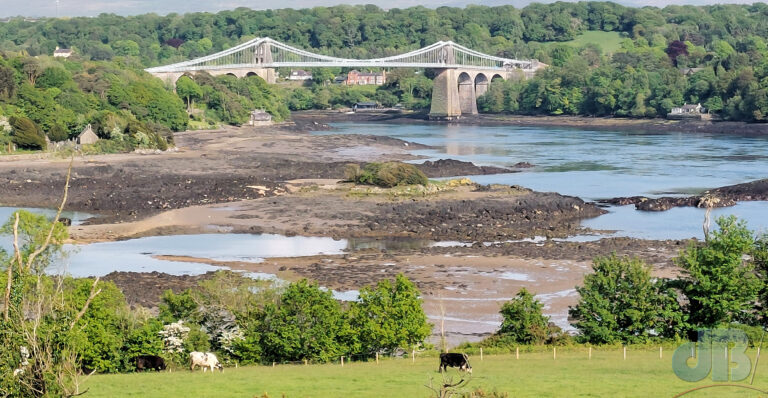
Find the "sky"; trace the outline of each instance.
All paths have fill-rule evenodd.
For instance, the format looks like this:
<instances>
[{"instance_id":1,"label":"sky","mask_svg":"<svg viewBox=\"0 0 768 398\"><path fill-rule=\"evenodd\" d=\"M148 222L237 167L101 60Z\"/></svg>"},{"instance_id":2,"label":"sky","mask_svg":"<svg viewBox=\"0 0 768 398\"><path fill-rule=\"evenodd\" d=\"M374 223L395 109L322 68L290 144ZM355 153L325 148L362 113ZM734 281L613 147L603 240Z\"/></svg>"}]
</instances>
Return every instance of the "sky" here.
<instances>
[{"instance_id":1,"label":"sky","mask_svg":"<svg viewBox=\"0 0 768 398\"><path fill-rule=\"evenodd\" d=\"M283 8L308 8L316 6L328 6L340 4L375 4L383 8L405 8L420 5L428 7L451 6L463 7L468 4L498 5L509 4L518 7L523 7L533 1L529 0L422 0L418 1L406 0L293 0L284 2L258 0L64 0L58 0L58 16L95 16L101 13L113 13L121 15L133 15L153 12L162 15L173 12L180 13L203 11L213 12L240 7L246 7L254 9ZM37 17L45 16L50 17L57 16L57 0L0 0L0 17L19 16L19 15ZM726 2L731 3L753 3L749 0L648 0L644 1L632 0L620 0L616 2L631 6L652 5L662 7L669 4L709 4ZM545 0L540 2L550 2Z\"/></svg>"}]
</instances>

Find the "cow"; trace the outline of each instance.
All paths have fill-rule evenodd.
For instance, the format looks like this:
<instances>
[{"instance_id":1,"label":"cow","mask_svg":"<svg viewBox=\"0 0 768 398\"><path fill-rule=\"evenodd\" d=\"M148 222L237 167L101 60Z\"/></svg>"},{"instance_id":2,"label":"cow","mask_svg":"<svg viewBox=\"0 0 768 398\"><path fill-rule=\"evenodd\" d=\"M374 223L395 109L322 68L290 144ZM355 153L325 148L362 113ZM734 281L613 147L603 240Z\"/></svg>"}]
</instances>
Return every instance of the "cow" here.
<instances>
[{"instance_id":1,"label":"cow","mask_svg":"<svg viewBox=\"0 0 768 398\"><path fill-rule=\"evenodd\" d=\"M166 365L164 360L162 357L154 355L141 355L134 358L137 371L152 370L160 371L166 369Z\"/></svg>"},{"instance_id":2,"label":"cow","mask_svg":"<svg viewBox=\"0 0 768 398\"><path fill-rule=\"evenodd\" d=\"M472 373L472 369L469 363L467 355L463 353L440 353L440 365L438 371L441 372L446 371L448 367L458 367L460 371L465 371L471 374Z\"/></svg>"},{"instance_id":3,"label":"cow","mask_svg":"<svg viewBox=\"0 0 768 398\"><path fill-rule=\"evenodd\" d=\"M190 352L190 370L193 371L196 366L200 366L203 370L204 373L208 367L212 371L210 372L214 373L214 368L218 368L223 373L223 366L218 360L215 354L208 352L204 353L200 352Z\"/></svg>"}]
</instances>

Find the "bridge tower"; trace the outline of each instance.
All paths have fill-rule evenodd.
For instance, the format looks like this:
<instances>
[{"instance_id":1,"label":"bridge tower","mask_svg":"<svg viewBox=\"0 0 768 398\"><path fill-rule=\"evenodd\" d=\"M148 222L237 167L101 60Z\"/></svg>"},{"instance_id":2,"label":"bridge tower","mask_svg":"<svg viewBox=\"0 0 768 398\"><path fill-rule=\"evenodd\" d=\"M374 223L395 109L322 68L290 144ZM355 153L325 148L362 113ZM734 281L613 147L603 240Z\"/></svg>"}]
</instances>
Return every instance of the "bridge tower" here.
<instances>
[{"instance_id":1,"label":"bridge tower","mask_svg":"<svg viewBox=\"0 0 768 398\"><path fill-rule=\"evenodd\" d=\"M459 100L458 79L456 75L457 70L453 68L436 69L436 75L433 82L433 89L430 113L430 118L451 120L457 118L461 115L461 109ZM454 47L450 44L446 44L439 49L437 62L446 65L456 65Z\"/></svg>"},{"instance_id":2,"label":"bridge tower","mask_svg":"<svg viewBox=\"0 0 768 398\"><path fill-rule=\"evenodd\" d=\"M458 70L454 68L438 69L433 82L433 88L430 113L429 114L430 119L441 119L450 120L455 119L461 116L462 112L459 95L458 78Z\"/></svg>"}]
</instances>

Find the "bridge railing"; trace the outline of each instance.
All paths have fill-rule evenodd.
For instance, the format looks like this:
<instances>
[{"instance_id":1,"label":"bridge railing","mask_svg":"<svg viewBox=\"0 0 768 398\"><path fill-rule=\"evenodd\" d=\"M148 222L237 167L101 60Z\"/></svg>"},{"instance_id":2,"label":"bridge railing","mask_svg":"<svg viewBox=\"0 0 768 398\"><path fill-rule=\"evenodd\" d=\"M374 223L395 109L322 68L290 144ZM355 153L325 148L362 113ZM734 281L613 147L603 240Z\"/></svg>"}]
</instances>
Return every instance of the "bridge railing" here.
<instances>
[{"instance_id":1,"label":"bridge railing","mask_svg":"<svg viewBox=\"0 0 768 398\"><path fill-rule=\"evenodd\" d=\"M369 59L349 59L317 54L266 38L257 38L220 52L188 61L147 69L149 73L168 72L178 72L259 67L275 68L280 67L301 67L305 68L322 67L368 67L375 68L382 67L433 68L464 68L497 70L522 69L532 69L534 61L502 58L481 53L452 42L441 41L417 50L393 56Z\"/></svg>"}]
</instances>

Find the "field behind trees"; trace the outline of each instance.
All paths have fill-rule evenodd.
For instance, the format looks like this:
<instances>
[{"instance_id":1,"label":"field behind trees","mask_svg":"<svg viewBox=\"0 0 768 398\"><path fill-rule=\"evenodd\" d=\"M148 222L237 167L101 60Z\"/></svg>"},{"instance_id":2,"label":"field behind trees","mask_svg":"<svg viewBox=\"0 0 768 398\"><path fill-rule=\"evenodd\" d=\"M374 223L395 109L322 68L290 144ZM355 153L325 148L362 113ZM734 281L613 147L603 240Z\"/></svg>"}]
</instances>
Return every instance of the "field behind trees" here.
<instances>
[{"instance_id":1,"label":"field behind trees","mask_svg":"<svg viewBox=\"0 0 768 398\"><path fill-rule=\"evenodd\" d=\"M107 375L95 375L85 383L89 397L134 396L175 397L185 396L206 397L260 397L265 393L270 397L388 397L423 397L436 396L425 386L432 377L434 384L442 383L442 375L436 372L439 360L435 357L417 357L415 363L410 359L384 359L377 365L375 361L346 363L343 368L339 362L322 365L306 365L252 366L226 369L223 373L210 374L179 369L172 372ZM520 352L520 360L513 355L485 355L482 362L478 356L469 357L474 373L464 392L488 393L507 393L509 397L670 397L693 388L714 384L710 378L694 384L676 378L671 365L673 348L665 346L663 358L659 359L658 348L628 349L627 360L623 359L622 347L616 346L608 348L593 348L591 360L586 347L570 348L558 347L557 359L553 359L552 348L539 347L536 352ZM691 393L686 397L737 397L756 396L757 392L743 388L722 386ZM753 387L768 390L768 361L764 357L759 363ZM458 371L449 369L448 375L456 382L460 379ZM755 353L754 349L746 351L754 366ZM733 384L749 386L748 379Z\"/></svg>"}]
</instances>

